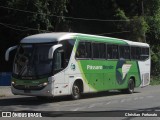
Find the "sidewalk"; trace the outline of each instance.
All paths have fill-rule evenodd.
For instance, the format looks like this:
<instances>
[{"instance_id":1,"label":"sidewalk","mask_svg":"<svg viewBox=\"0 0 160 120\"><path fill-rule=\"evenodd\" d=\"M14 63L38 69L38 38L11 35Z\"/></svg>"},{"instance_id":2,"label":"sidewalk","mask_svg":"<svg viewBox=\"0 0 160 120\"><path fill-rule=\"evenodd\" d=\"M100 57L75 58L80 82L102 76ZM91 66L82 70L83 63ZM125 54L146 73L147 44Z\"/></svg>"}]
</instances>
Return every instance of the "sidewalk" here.
<instances>
[{"instance_id":1,"label":"sidewalk","mask_svg":"<svg viewBox=\"0 0 160 120\"><path fill-rule=\"evenodd\" d=\"M1 97L12 96L13 95L11 91L11 87L10 89L11 86L0 86L0 99Z\"/></svg>"}]
</instances>

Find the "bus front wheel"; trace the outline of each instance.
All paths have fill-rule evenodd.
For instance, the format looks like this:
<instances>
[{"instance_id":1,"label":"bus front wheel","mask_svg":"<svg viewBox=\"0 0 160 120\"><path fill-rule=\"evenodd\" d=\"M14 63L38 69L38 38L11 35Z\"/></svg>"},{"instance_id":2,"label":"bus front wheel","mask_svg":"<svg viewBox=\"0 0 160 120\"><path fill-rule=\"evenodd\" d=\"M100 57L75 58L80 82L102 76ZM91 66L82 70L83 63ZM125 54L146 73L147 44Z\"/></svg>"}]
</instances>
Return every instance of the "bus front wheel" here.
<instances>
[{"instance_id":1,"label":"bus front wheel","mask_svg":"<svg viewBox=\"0 0 160 120\"><path fill-rule=\"evenodd\" d=\"M72 91L72 98L75 100L79 99L81 96L81 92L80 87L76 82L73 84Z\"/></svg>"}]
</instances>

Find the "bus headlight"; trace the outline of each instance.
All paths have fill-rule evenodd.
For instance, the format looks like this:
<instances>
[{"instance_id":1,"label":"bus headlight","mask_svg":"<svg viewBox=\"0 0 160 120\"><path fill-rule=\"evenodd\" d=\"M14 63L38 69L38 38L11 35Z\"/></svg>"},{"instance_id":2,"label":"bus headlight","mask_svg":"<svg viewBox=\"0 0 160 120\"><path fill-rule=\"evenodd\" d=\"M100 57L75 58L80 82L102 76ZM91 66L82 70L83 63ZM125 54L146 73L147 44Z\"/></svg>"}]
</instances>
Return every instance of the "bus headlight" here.
<instances>
[{"instance_id":1,"label":"bus headlight","mask_svg":"<svg viewBox=\"0 0 160 120\"><path fill-rule=\"evenodd\" d=\"M13 81L10 83L13 85L15 85L15 82Z\"/></svg>"},{"instance_id":2,"label":"bus headlight","mask_svg":"<svg viewBox=\"0 0 160 120\"><path fill-rule=\"evenodd\" d=\"M49 83L45 82L38 85L40 87L44 87L48 85L48 84Z\"/></svg>"},{"instance_id":3,"label":"bus headlight","mask_svg":"<svg viewBox=\"0 0 160 120\"><path fill-rule=\"evenodd\" d=\"M43 86L47 86L48 84L49 83L45 82L44 81Z\"/></svg>"}]
</instances>

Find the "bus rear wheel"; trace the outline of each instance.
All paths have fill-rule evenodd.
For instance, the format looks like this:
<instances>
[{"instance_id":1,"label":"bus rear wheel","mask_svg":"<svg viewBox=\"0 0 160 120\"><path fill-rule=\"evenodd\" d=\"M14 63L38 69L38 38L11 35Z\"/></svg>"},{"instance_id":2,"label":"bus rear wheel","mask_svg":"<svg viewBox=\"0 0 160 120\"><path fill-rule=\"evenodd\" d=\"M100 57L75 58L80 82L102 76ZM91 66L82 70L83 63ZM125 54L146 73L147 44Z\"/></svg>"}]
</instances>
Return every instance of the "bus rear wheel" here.
<instances>
[{"instance_id":1,"label":"bus rear wheel","mask_svg":"<svg viewBox=\"0 0 160 120\"><path fill-rule=\"evenodd\" d=\"M75 82L73 85L72 90L72 99L76 100L80 98L81 96L81 90L79 85Z\"/></svg>"},{"instance_id":2,"label":"bus rear wheel","mask_svg":"<svg viewBox=\"0 0 160 120\"><path fill-rule=\"evenodd\" d=\"M126 91L128 94L132 94L134 91L135 84L133 79L130 79L128 85L128 87Z\"/></svg>"},{"instance_id":3,"label":"bus rear wheel","mask_svg":"<svg viewBox=\"0 0 160 120\"><path fill-rule=\"evenodd\" d=\"M128 88L127 89L123 89L122 91L123 93L132 94L134 92L135 84L134 80L132 79L130 79L128 83Z\"/></svg>"}]
</instances>

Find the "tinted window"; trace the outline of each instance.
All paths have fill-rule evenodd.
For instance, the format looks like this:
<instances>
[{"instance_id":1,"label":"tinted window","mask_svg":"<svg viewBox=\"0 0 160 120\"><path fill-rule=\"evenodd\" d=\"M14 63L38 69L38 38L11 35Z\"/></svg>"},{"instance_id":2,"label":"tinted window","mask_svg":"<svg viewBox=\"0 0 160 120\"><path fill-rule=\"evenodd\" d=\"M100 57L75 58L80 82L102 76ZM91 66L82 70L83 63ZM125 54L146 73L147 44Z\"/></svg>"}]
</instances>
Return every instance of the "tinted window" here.
<instances>
[{"instance_id":1,"label":"tinted window","mask_svg":"<svg viewBox=\"0 0 160 120\"><path fill-rule=\"evenodd\" d=\"M116 45L107 45L107 58L110 59L118 59L119 55L118 54L118 46Z\"/></svg>"},{"instance_id":2,"label":"tinted window","mask_svg":"<svg viewBox=\"0 0 160 120\"><path fill-rule=\"evenodd\" d=\"M106 44L102 43L99 43L99 58L105 59L106 57Z\"/></svg>"},{"instance_id":3,"label":"tinted window","mask_svg":"<svg viewBox=\"0 0 160 120\"><path fill-rule=\"evenodd\" d=\"M64 60L62 60L64 63L65 65L64 66L65 68L68 64L72 51L75 41L76 40L66 40L62 41L59 43L63 45L63 49L64 53L63 52L64 56L63 54Z\"/></svg>"},{"instance_id":4,"label":"tinted window","mask_svg":"<svg viewBox=\"0 0 160 120\"><path fill-rule=\"evenodd\" d=\"M85 52L86 58L91 58L91 43L90 42L86 42L85 45L85 50L86 54Z\"/></svg>"},{"instance_id":5,"label":"tinted window","mask_svg":"<svg viewBox=\"0 0 160 120\"><path fill-rule=\"evenodd\" d=\"M99 58L99 44L98 43L94 43L92 44L93 54L93 58Z\"/></svg>"},{"instance_id":6,"label":"tinted window","mask_svg":"<svg viewBox=\"0 0 160 120\"><path fill-rule=\"evenodd\" d=\"M105 59L106 57L106 45L103 43L94 43L92 44L93 52L93 58L101 59Z\"/></svg>"},{"instance_id":7,"label":"tinted window","mask_svg":"<svg viewBox=\"0 0 160 120\"><path fill-rule=\"evenodd\" d=\"M107 45L107 58L110 59L112 58L112 45Z\"/></svg>"},{"instance_id":8,"label":"tinted window","mask_svg":"<svg viewBox=\"0 0 160 120\"><path fill-rule=\"evenodd\" d=\"M143 60L147 59L149 56L149 48L141 48L141 52L140 59Z\"/></svg>"},{"instance_id":9,"label":"tinted window","mask_svg":"<svg viewBox=\"0 0 160 120\"><path fill-rule=\"evenodd\" d=\"M76 53L76 58L91 58L91 43L89 42L79 42L79 43Z\"/></svg>"},{"instance_id":10,"label":"tinted window","mask_svg":"<svg viewBox=\"0 0 160 120\"><path fill-rule=\"evenodd\" d=\"M119 46L119 48L120 58L129 59L130 59L130 47L128 46Z\"/></svg>"},{"instance_id":11,"label":"tinted window","mask_svg":"<svg viewBox=\"0 0 160 120\"><path fill-rule=\"evenodd\" d=\"M140 59L140 55L141 51L140 47L131 47L131 59L138 60Z\"/></svg>"}]
</instances>

